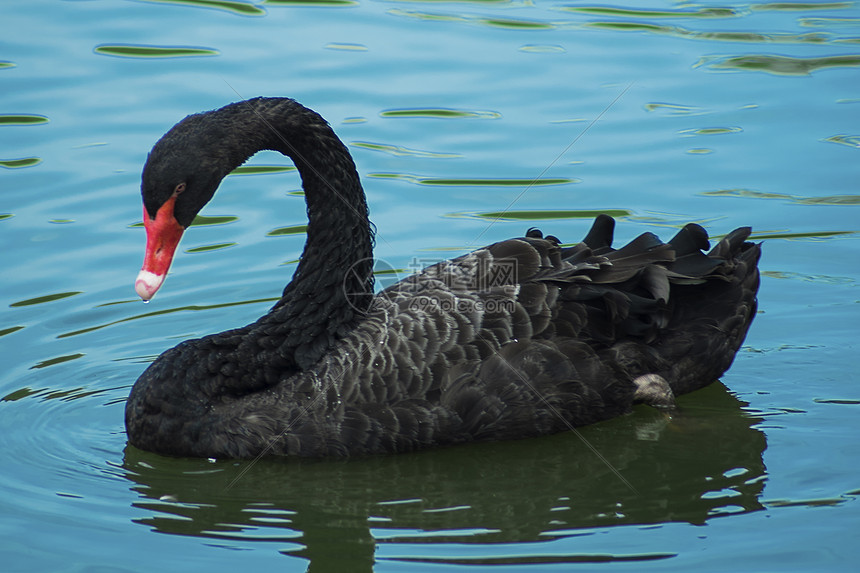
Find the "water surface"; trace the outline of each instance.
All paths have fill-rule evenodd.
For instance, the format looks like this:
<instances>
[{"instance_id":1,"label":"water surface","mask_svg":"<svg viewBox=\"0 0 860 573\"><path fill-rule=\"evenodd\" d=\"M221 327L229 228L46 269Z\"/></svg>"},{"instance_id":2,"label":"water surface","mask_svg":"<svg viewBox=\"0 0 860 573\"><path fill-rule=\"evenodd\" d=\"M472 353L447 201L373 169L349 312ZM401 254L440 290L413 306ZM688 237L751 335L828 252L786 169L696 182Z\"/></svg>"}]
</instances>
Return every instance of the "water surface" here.
<instances>
[{"instance_id":1,"label":"water surface","mask_svg":"<svg viewBox=\"0 0 860 573\"><path fill-rule=\"evenodd\" d=\"M850 570L857 565L860 482L858 344L860 257L860 8L855 2L590 4L580 2L303 0L34 1L4 6L0 55L0 357L0 557L7 571L233 571L238 567L293 571L612 571ZM376 225L379 283L387 284L415 268L538 227L570 244L582 238L596 212L610 212L619 219L618 242L650 230L668 236L687 221L700 222L716 237L745 224L764 242L760 312L733 367L719 383L681 399L681 413L673 418L645 407L619 419L548 438L343 462L189 460L164 458L127 447L122 416L130 385L156 355L184 339L246 324L267 310L293 272L304 241L305 211L298 174L283 156L263 152L229 178L186 235L170 277L154 302L143 306L132 287L144 251L138 176L151 145L183 116L256 95L291 96L323 114L353 151Z\"/></svg>"}]
</instances>

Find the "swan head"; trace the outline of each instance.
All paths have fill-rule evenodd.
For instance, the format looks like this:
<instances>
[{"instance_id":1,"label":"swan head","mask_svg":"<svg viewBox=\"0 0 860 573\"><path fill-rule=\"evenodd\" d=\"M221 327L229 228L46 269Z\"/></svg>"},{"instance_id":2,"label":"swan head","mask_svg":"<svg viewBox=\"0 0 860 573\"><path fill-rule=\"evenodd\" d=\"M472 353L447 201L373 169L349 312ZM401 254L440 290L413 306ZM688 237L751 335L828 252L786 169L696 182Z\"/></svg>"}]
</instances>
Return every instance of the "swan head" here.
<instances>
[{"instance_id":1,"label":"swan head","mask_svg":"<svg viewBox=\"0 0 860 573\"><path fill-rule=\"evenodd\" d=\"M219 133L212 133L203 113L184 119L164 135L153 148L148 157L142 173L141 193L143 204L143 221L146 231L146 248L142 267L135 281L135 291L145 301L149 301L163 284L184 231L191 225L197 214L213 196L221 180L231 169L229 162L218 149Z\"/></svg>"}]
</instances>

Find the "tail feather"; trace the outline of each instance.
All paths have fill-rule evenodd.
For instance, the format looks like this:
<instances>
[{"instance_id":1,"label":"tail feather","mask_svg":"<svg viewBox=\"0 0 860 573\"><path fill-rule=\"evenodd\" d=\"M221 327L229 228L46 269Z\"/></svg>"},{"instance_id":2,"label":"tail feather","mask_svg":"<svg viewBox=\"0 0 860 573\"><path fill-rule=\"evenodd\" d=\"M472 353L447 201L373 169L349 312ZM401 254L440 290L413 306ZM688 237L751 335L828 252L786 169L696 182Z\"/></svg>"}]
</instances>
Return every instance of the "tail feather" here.
<instances>
[{"instance_id":1,"label":"tail feather","mask_svg":"<svg viewBox=\"0 0 860 573\"><path fill-rule=\"evenodd\" d=\"M570 265L532 278L560 285L559 306L544 335L574 333L582 340L590 339L601 348L605 359L633 378L650 374L660 375L667 380L675 394L683 394L713 382L730 366L756 312L756 297L759 281L757 265L761 252L760 245L748 242L750 227L741 227L727 234L711 249L707 231L698 224L688 224L666 244L652 234L644 233L617 250L611 247L614 222L610 217L599 216L581 244L561 250L562 260Z\"/></svg>"}]
</instances>

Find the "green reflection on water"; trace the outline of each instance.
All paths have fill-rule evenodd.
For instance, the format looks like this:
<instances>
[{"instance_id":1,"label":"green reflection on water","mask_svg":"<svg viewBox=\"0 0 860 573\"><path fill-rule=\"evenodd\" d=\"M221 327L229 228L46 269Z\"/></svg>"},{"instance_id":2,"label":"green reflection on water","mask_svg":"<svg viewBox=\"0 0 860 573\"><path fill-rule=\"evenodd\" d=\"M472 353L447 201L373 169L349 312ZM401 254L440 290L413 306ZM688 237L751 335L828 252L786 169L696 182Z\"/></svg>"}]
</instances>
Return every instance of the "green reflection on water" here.
<instances>
[{"instance_id":1,"label":"green reflection on water","mask_svg":"<svg viewBox=\"0 0 860 573\"><path fill-rule=\"evenodd\" d=\"M815 71L822 69L841 67L860 67L860 55L843 55L813 58L806 58L770 55L760 54L762 55L747 55L713 59L709 57L702 58L694 67L705 65L713 69L747 71L756 71L780 75L807 75Z\"/></svg>"},{"instance_id":2,"label":"green reflection on water","mask_svg":"<svg viewBox=\"0 0 860 573\"><path fill-rule=\"evenodd\" d=\"M43 390L36 390L26 387L14 391L1 398L0 397L0 401L16 401L36 394Z\"/></svg>"},{"instance_id":3,"label":"green reflection on water","mask_svg":"<svg viewBox=\"0 0 860 573\"><path fill-rule=\"evenodd\" d=\"M615 218L624 218L633 215L632 211L624 209L603 209L601 210L530 210L468 213L464 212L447 214L446 216L455 218L464 217L510 221L524 221L568 219L593 218L601 214L605 214Z\"/></svg>"},{"instance_id":4,"label":"green reflection on water","mask_svg":"<svg viewBox=\"0 0 860 573\"><path fill-rule=\"evenodd\" d=\"M84 387L62 390L53 390L49 388L37 388L23 387L8 394L0 399L0 402L9 402L31 397L38 397L45 400L59 399L63 401L70 401L95 395L107 393L119 389L117 388L89 390ZM69 361L64 359L62 362Z\"/></svg>"},{"instance_id":5,"label":"green reflection on water","mask_svg":"<svg viewBox=\"0 0 860 573\"><path fill-rule=\"evenodd\" d=\"M519 51L530 53L542 54L557 53L566 53L565 47L558 45L551 45L529 44L520 47Z\"/></svg>"},{"instance_id":6,"label":"green reflection on water","mask_svg":"<svg viewBox=\"0 0 860 573\"><path fill-rule=\"evenodd\" d=\"M0 61L0 69L6 69L11 68L16 66L17 65L13 62L7 61Z\"/></svg>"},{"instance_id":7,"label":"green reflection on water","mask_svg":"<svg viewBox=\"0 0 860 573\"><path fill-rule=\"evenodd\" d=\"M409 563L417 563L458 566L481 566L516 565L525 566L532 565L600 563L627 562L638 562L671 559L677 557L676 553L613 554L609 553L599 553L595 554L583 553L576 554L531 555L499 556L437 557L401 557L397 560ZM458 536L459 543L463 543L467 535Z\"/></svg>"},{"instance_id":8,"label":"green reflection on water","mask_svg":"<svg viewBox=\"0 0 860 573\"><path fill-rule=\"evenodd\" d=\"M559 8L561 10L587 14L619 17L638 18L642 17L649 18L725 18L736 17L741 14L733 8L715 7L701 7L693 9L665 10L634 9L598 6L567 6Z\"/></svg>"},{"instance_id":9,"label":"green reflection on water","mask_svg":"<svg viewBox=\"0 0 860 573\"><path fill-rule=\"evenodd\" d=\"M53 358L42 361L39 362L29 369L39 369L73 360L83 357L86 354L82 353L76 353L74 354L66 355Z\"/></svg>"},{"instance_id":10,"label":"green reflection on water","mask_svg":"<svg viewBox=\"0 0 860 573\"><path fill-rule=\"evenodd\" d=\"M41 296L12 303L8 306L13 307L20 307L36 305L63 299L83 293L80 291L71 291L69 292L64 292Z\"/></svg>"},{"instance_id":11,"label":"green reflection on water","mask_svg":"<svg viewBox=\"0 0 860 573\"><path fill-rule=\"evenodd\" d=\"M228 224L236 221L240 218L236 216L205 216L197 214L195 217L190 226L194 226L198 227L203 226L210 226Z\"/></svg>"},{"instance_id":12,"label":"green reflection on water","mask_svg":"<svg viewBox=\"0 0 860 573\"><path fill-rule=\"evenodd\" d=\"M761 275L777 279L801 280L801 281L835 285L852 285L856 282L853 278L818 274L812 275L794 272L782 271L761 271Z\"/></svg>"},{"instance_id":13,"label":"green reflection on water","mask_svg":"<svg viewBox=\"0 0 860 573\"><path fill-rule=\"evenodd\" d=\"M265 236L274 236L293 235L298 234L305 233L307 229L307 225L297 225L293 226L281 227L268 232Z\"/></svg>"},{"instance_id":14,"label":"green reflection on water","mask_svg":"<svg viewBox=\"0 0 860 573\"><path fill-rule=\"evenodd\" d=\"M450 3L461 4L511 4L513 0L392 0L401 3L442 3L446 4Z\"/></svg>"},{"instance_id":15,"label":"green reflection on water","mask_svg":"<svg viewBox=\"0 0 860 573\"><path fill-rule=\"evenodd\" d=\"M739 127L713 127L709 128L704 128L680 130L678 133L685 136L704 135L719 135L724 134L739 133L743 131L743 129Z\"/></svg>"},{"instance_id":16,"label":"green reflection on water","mask_svg":"<svg viewBox=\"0 0 860 573\"><path fill-rule=\"evenodd\" d=\"M3 329L0 329L0 337L16 332L25 328L24 326L16 326Z\"/></svg>"},{"instance_id":17,"label":"green reflection on water","mask_svg":"<svg viewBox=\"0 0 860 573\"><path fill-rule=\"evenodd\" d=\"M799 2L780 2L778 3L754 4L750 6L751 9L759 11L798 11L815 10L844 9L851 8L855 2L833 2L829 3L825 2L821 3Z\"/></svg>"},{"instance_id":18,"label":"green reflection on water","mask_svg":"<svg viewBox=\"0 0 860 573\"><path fill-rule=\"evenodd\" d=\"M384 269L378 270L374 269L373 274L376 276L387 276L392 275L396 276L402 273L410 272L406 269L400 268L397 269L393 268Z\"/></svg>"},{"instance_id":19,"label":"green reflection on water","mask_svg":"<svg viewBox=\"0 0 860 573\"><path fill-rule=\"evenodd\" d=\"M237 245L237 243L233 242L226 242L228 243L223 243L200 246L192 248L187 249L183 252L192 254L195 253L206 252L223 249Z\"/></svg>"},{"instance_id":20,"label":"green reflection on water","mask_svg":"<svg viewBox=\"0 0 860 573\"><path fill-rule=\"evenodd\" d=\"M440 108L417 108L415 109L399 109L387 110L380 113L380 117L391 118L430 118L453 119L471 118L488 119L494 119L501 118L501 113L490 111L478 111Z\"/></svg>"},{"instance_id":21,"label":"green reflection on water","mask_svg":"<svg viewBox=\"0 0 860 573\"><path fill-rule=\"evenodd\" d=\"M350 6L354 6L360 4L356 1L352 0L264 0L263 5L270 6L318 6L322 7L327 6L331 7Z\"/></svg>"},{"instance_id":22,"label":"green reflection on water","mask_svg":"<svg viewBox=\"0 0 860 573\"><path fill-rule=\"evenodd\" d=\"M822 18L818 17L816 18L801 18L797 21L801 26L808 27L822 27L843 26L856 26L860 25L860 18Z\"/></svg>"},{"instance_id":23,"label":"green reflection on water","mask_svg":"<svg viewBox=\"0 0 860 573\"><path fill-rule=\"evenodd\" d=\"M56 338L61 339L75 336L95 331L118 324L150 317L187 311L203 311L251 304L264 303L270 303L279 300L279 297L274 297L234 302L209 305L191 305L149 312L90 327L57 335ZM140 302L139 299L132 301L122 301L123 303Z\"/></svg>"},{"instance_id":24,"label":"green reflection on water","mask_svg":"<svg viewBox=\"0 0 860 573\"><path fill-rule=\"evenodd\" d=\"M791 232L753 232L749 237L755 239L786 239L790 240L795 239L827 239L842 236L848 236L858 234L858 231L823 231L821 232L799 232L795 233Z\"/></svg>"},{"instance_id":25,"label":"green reflection on water","mask_svg":"<svg viewBox=\"0 0 860 573\"><path fill-rule=\"evenodd\" d=\"M407 148L400 146L360 141L350 143L352 146L370 150L382 152L397 156L406 156L436 158L454 158L461 157L461 154L451 153L443 153L426 151Z\"/></svg>"},{"instance_id":26,"label":"green reflection on water","mask_svg":"<svg viewBox=\"0 0 860 573\"><path fill-rule=\"evenodd\" d=\"M427 21L448 22L470 22L475 20L464 16L460 16L445 14L438 14L414 11L410 11L398 9L391 9L388 13L397 16L403 16Z\"/></svg>"},{"instance_id":27,"label":"green reflection on water","mask_svg":"<svg viewBox=\"0 0 860 573\"><path fill-rule=\"evenodd\" d=\"M42 159L38 157L30 157L26 158L15 159L5 160L0 160L0 167L12 169L30 167L41 163Z\"/></svg>"},{"instance_id":28,"label":"green reflection on water","mask_svg":"<svg viewBox=\"0 0 860 573\"><path fill-rule=\"evenodd\" d=\"M295 171L297 170L294 166L280 165L244 165L238 167L231 172L230 175L253 175L279 173Z\"/></svg>"},{"instance_id":29,"label":"green reflection on water","mask_svg":"<svg viewBox=\"0 0 860 573\"><path fill-rule=\"evenodd\" d=\"M526 20L502 19L480 19L481 22L489 26L503 28L532 30L537 29L552 29L556 27L553 24L542 22Z\"/></svg>"},{"instance_id":30,"label":"green reflection on water","mask_svg":"<svg viewBox=\"0 0 860 573\"><path fill-rule=\"evenodd\" d=\"M730 42L781 43L809 43L820 44L829 42L832 38L828 35L820 33L795 34L781 33L772 33L768 34L740 31L698 31L676 26L671 26L640 22L608 21L610 22L589 22L582 25L587 27L621 31L631 31L670 35L687 39Z\"/></svg>"},{"instance_id":31,"label":"green reflection on water","mask_svg":"<svg viewBox=\"0 0 860 573\"><path fill-rule=\"evenodd\" d=\"M98 46L94 49L95 53L111 56L133 58L168 58L183 57L212 56L219 55L219 51L214 49L206 48L182 47L144 45L124 44L104 44Z\"/></svg>"},{"instance_id":32,"label":"green reflection on water","mask_svg":"<svg viewBox=\"0 0 860 573\"><path fill-rule=\"evenodd\" d=\"M835 135L824 139L824 141L843 145L855 148L860 148L860 135Z\"/></svg>"},{"instance_id":33,"label":"green reflection on water","mask_svg":"<svg viewBox=\"0 0 860 573\"><path fill-rule=\"evenodd\" d=\"M760 199L779 199L805 205L860 205L860 195L837 195L817 197L809 197L779 193L765 192L747 189L725 189L703 192L702 195L709 196L719 196L740 197Z\"/></svg>"},{"instance_id":34,"label":"green reflection on water","mask_svg":"<svg viewBox=\"0 0 860 573\"><path fill-rule=\"evenodd\" d=\"M51 120L45 116L33 114L0 114L0 125L34 125L47 123Z\"/></svg>"},{"instance_id":35,"label":"green reflection on water","mask_svg":"<svg viewBox=\"0 0 860 573\"><path fill-rule=\"evenodd\" d=\"M324 45L325 49L344 51L364 52L368 50L367 46L361 44L353 43L342 43L334 42Z\"/></svg>"},{"instance_id":36,"label":"green reflection on water","mask_svg":"<svg viewBox=\"0 0 860 573\"><path fill-rule=\"evenodd\" d=\"M706 111L699 107L677 104L654 102L646 104L644 107L647 112L664 112L673 115L698 115L706 113Z\"/></svg>"},{"instance_id":37,"label":"green reflection on water","mask_svg":"<svg viewBox=\"0 0 860 573\"><path fill-rule=\"evenodd\" d=\"M475 24L497 28L516 30L552 30L558 28L557 24L550 22L536 20L532 20L508 18L490 18L450 14L431 13L425 12L396 9L391 9L389 14L427 21L458 22Z\"/></svg>"},{"instance_id":38,"label":"green reflection on water","mask_svg":"<svg viewBox=\"0 0 860 573\"><path fill-rule=\"evenodd\" d=\"M216 9L247 16L262 16L266 14L265 10L253 4L242 2L226 0L140 0L146 2L164 4L171 4Z\"/></svg>"}]
</instances>

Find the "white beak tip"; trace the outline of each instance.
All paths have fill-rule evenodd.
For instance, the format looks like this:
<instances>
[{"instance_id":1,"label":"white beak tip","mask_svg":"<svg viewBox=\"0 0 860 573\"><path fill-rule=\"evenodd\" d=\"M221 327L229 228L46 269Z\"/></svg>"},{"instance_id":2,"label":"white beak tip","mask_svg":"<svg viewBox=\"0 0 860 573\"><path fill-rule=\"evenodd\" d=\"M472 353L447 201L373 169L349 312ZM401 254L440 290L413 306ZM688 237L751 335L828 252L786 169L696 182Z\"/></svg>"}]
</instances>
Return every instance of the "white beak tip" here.
<instances>
[{"instance_id":1,"label":"white beak tip","mask_svg":"<svg viewBox=\"0 0 860 573\"><path fill-rule=\"evenodd\" d=\"M135 282L135 291L142 300L147 301L151 300L161 286L164 280L164 275L157 275L148 271L141 270Z\"/></svg>"}]
</instances>

